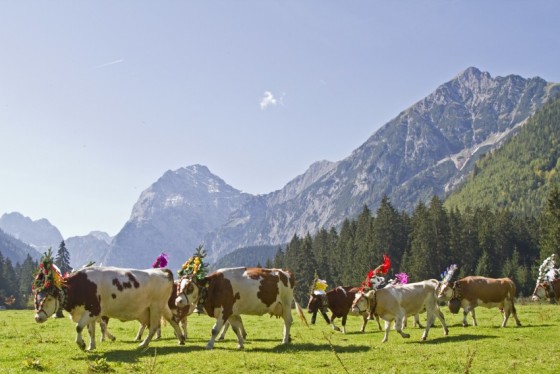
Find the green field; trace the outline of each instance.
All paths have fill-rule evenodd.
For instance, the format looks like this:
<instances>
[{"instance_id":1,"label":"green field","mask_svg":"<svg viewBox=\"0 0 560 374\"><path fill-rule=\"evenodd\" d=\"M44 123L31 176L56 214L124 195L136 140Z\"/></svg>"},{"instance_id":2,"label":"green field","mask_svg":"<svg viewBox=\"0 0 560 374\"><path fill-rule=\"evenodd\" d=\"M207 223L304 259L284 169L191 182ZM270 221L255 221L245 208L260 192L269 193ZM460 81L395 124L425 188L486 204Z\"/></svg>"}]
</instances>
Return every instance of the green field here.
<instances>
[{"instance_id":1,"label":"green field","mask_svg":"<svg viewBox=\"0 0 560 374\"><path fill-rule=\"evenodd\" d=\"M179 346L169 325L164 327L162 339L152 341L148 350L140 351L133 340L138 326L137 322L122 323L112 319L109 325L111 331L118 339L114 342L98 342L95 352L82 352L75 343L75 324L68 319L50 319L40 326L33 321L34 311L0 311L0 373L50 372L57 373L92 373L96 372L137 373L155 372L160 373L186 372L201 373L223 372L280 373L532 373L558 373L560 369L560 306L544 304L517 305L518 314L523 326L517 328L511 319L506 328L500 328L501 316L497 309L477 308L478 327L462 328L461 314L453 315L445 307L444 312L450 328L450 335L444 338L440 324L431 329L427 342L420 341L422 330L410 326L405 330L411 334L411 339L404 339L391 330L387 344L380 343L384 333L377 331L376 321L370 321L364 334L358 332L361 319L349 316L346 335L332 331L322 319L309 328L294 315L291 345L281 346L282 321L275 318L243 316L248 335L244 350L238 350L233 332L229 331L225 341L216 342L214 350L208 352L205 348L214 320L204 315L195 315L189 318L189 337L185 346ZM90 338L85 331L86 341Z\"/></svg>"}]
</instances>

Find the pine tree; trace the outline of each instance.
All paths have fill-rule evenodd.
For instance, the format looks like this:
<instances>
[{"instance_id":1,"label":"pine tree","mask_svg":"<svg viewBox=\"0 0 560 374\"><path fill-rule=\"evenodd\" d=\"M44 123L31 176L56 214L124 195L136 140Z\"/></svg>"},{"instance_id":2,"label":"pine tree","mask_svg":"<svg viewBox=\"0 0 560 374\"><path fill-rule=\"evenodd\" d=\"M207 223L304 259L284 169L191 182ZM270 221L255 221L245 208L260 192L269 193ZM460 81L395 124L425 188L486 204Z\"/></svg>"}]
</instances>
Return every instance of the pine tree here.
<instances>
[{"instance_id":1,"label":"pine tree","mask_svg":"<svg viewBox=\"0 0 560 374\"><path fill-rule=\"evenodd\" d=\"M476 275L487 277L490 277L491 273L490 263L490 259L488 253L485 251L483 251L482 256L479 258L475 272L475 276Z\"/></svg>"},{"instance_id":2,"label":"pine tree","mask_svg":"<svg viewBox=\"0 0 560 374\"><path fill-rule=\"evenodd\" d=\"M379 208L377 209L375 218L372 223L372 245L375 251L375 258L381 258L383 254L387 254L391 260L391 267L394 272L400 271L402 258L406 249L408 240L408 232L403 220L403 216L396 211L390 203L388 198L385 194L381 201Z\"/></svg>"},{"instance_id":3,"label":"pine tree","mask_svg":"<svg viewBox=\"0 0 560 374\"><path fill-rule=\"evenodd\" d=\"M63 275L72 271L72 267L70 265L70 255L65 245L65 241L64 240L60 243L59 248L54 262L60 270L62 274Z\"/></svg>"},{"instance_id":4,"label":"pine tree","mask_svg":"<svg viewBox=\"0 0 560 374\"><path fill-rule=\"evenodd\" d=\"M26 308L32 305L31 301L32 293L31 287L34 277L35 270L38 266L38 263L34 261L28 253L26 258L18 270L18 281L19 285L18 289L19 299L17 302L17 308Z\"/></svg>"}]
</instances>

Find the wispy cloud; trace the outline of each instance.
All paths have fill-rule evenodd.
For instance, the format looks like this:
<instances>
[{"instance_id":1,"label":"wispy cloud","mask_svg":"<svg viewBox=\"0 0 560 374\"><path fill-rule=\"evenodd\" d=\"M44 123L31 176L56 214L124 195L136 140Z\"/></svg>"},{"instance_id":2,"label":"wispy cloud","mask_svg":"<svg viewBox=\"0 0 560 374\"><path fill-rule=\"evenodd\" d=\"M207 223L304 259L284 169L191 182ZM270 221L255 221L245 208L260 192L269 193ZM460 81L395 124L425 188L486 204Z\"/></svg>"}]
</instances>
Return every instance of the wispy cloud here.
<instances>
[{"instance_id":1,"label":"wispy cloud","mask_svg":"<svg viewBox=\"0 0 560 374\"><path fill-rule=\"evenodd\" d=\"M283 92L280 98L276 98L273 93L269 91L265 91L262 98L260 100L260 106L261 110L264 110L271 106L282 105L283 105L283 99L285 95Z\"/></svg>"},{"instance_id":2,"label":"wispy cloud","mask_svg":"<svg viewBox=\"0 0 560 374\"><path fill-rule=\"evenodd\" d=\"M103 68L113 65L117 64L122 63L126 60L122 59L119 59L114 61L113 61L102 64L95 67L96 69Z\"/></svg>"}]
</instances>

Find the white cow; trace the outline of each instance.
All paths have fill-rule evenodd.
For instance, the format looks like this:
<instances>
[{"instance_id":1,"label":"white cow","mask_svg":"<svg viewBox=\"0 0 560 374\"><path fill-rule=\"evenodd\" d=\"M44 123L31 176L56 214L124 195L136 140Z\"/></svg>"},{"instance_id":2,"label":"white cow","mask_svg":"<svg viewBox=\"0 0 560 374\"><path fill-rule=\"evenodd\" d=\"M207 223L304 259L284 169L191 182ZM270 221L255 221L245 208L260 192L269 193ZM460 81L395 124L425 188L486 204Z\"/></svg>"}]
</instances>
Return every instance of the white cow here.
<instances>
[{"instance_id":1,"label":"white cow","mask_svg":"<svg viewBox=\"0 0 560 374\"><path fill-rule=\"evenodd\" d=\"M436 292L439 282L434 279L419 282L357 293L352 308L355 313L362 313L367 310L372 315L377 315L385 321L385 334L382 342L387 342L391 323L394 320L395 330L404 338L408 338L411 336L402 331L403 323L408 316L413 316L419 313L426 311L427 315L426 327L422 336L422 341L427 338L429 330L437 316L443 327L444 335L448 335L448 329L444 317L437 304Z\"/></svg>"},{"instance_id":2,"label":"white cow","mask_svg":"<svg viewBox=\"0 0 560 374\"><path fill-rule=\"evenodd\" d=\"M180 344L184 344L184 339L177 323L173 320L173 316L168 303L174 287L172 272L167 269L152 269L142 270L92 266L76 271L66 278L60 289L51 287L35 293L35 321L39 323L45 322L61 305L70 314L73 321L77 324L76 329L77 333L76 342L81 349L85 349L85 343L82 337L82 330L87 326L90 335L89 350L95 349L95 323L100 321L102 317L115 318L123 321L138 320L141 324L149 326L149 334L139 347L147 347L160 325L160 318L165 318L174 328Z\"/></svg>"}]
</instances>

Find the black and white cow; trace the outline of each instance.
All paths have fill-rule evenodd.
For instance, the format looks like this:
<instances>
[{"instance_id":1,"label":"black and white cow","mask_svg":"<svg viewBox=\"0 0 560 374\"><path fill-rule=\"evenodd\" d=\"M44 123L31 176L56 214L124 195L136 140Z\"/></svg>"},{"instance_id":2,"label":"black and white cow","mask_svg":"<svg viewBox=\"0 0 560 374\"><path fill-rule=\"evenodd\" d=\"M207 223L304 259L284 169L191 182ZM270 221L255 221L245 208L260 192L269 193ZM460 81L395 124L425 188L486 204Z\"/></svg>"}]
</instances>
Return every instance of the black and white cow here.
<instances>
[{"instance_id":1,"label":"black and white cow","mask_svg":"<svg viewBox=\"0 0 560 374\"><path fill-rule=\"evenodd\" d=\"M70 314L72 319L77 325L76 329L77 333L76 342L81 349L85 349L85 343L82 337L82 331L87 326L90 335L89 350L95 349L95 323L99 321L104 317L116 318L122 321L138 320L142 325L149 326L149 334L139 347L147 347L160 325L160 318L165 318L174 328L180 344L184 344L184 339L177 323L173 320L173 316L168 304L174 285L172 272L167 269L152 269L142 270L92 266L76 271L66 278L60 290L35 293L35 321L42 324L58 309L59 304Z\"/></svg>"},{"instance_id":2,"label":"black and white cow","mask_svg":"<svg viewBox=\"0 0 560 374\"><path fill-rule=\"evenodd\" d=\"M206 349L212 349L216 338L225 322L229 322L238 339L238 348L242 349L244 340L243 334L244 330L240 316L241 314L258 315L270 314L272 316L282 317L284 321L284 327L283 344L290 343L290 328L293 320L291 309L295 279L293 273L279 269L249 268L242 267L221 269L199 280L195 278L186 277L182 279L179 295L176 301L177 307L183 307L191 305L203 304L206 313L217 320L212 329L212 335ZM296 303L296 307L301 318L305 318L300 306Z\"/></svg>"}]
</instances>

